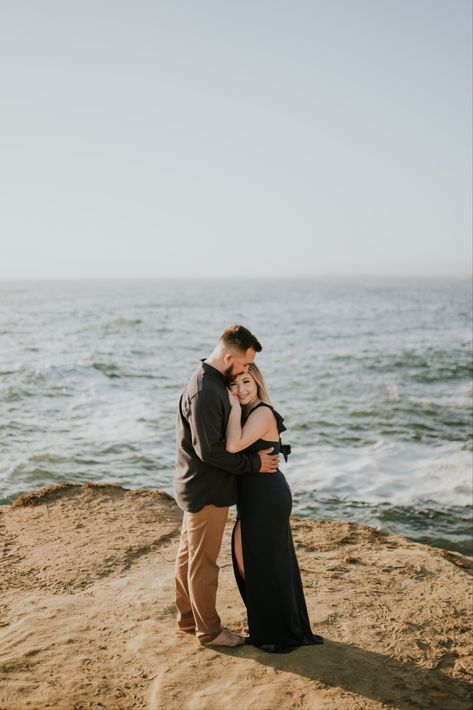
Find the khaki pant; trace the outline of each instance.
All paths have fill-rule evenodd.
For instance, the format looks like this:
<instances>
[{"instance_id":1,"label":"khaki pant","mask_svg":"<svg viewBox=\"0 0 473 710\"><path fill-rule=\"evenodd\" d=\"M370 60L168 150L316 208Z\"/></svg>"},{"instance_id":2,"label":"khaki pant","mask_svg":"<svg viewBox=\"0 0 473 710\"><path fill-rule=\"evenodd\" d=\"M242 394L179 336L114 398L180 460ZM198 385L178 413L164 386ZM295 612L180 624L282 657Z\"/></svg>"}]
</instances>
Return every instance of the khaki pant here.
<instances>
[{"instance_id":1,"label":"khaki pant","mask_svg":"<svg viewBox=\"0 0 473 710\"><path fill-rule=\"evenodd\" d=\"M228 507L217 507L213 505L207 505L196 513L184 512L180 541L176 562L176 602L178 613L177 621L180 628L188 632L195 632L200 643L207 643L217 637L221 630L221 622L216 610L216 600L219 568L217 562L228 512Z\"/></svg>"}]
</instances>

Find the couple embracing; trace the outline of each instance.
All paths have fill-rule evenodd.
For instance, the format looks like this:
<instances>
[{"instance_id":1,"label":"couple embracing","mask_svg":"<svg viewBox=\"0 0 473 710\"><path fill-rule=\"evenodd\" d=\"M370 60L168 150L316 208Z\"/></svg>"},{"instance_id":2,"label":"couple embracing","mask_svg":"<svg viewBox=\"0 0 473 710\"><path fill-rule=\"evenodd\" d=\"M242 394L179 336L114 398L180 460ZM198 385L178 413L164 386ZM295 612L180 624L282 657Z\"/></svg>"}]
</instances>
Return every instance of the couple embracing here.
<instances>
[{"instance_id":1,"label":"couple embracing","mask_svg":"<svg viewBox=\"0 0 473 710\"><path fill-rule=\"evenodd\" d=\"M303 645L322 643L323 639L311 631L289 520L292 506L291 492L284 476L278 467L280 453L286 458L291 448L281 443L280 435L285 429L282 416L270 405L263 378L254 361L262 346L254 335L241 325L234 325L225 330L210 357L202 361L185 387L180 400L177 422L177 460L175 482L176 500L184 513L179 547L176 562L176 600L179 629L194 635L202 645L231 647L249 643L270 652L286 652ZM232 555L235 578L247 610L249 636L245 638L223 627L216 609L216 599L219 569L217 563L229 507L237 503L237 519L232 536Z\"/></svg>"}]
</instances>

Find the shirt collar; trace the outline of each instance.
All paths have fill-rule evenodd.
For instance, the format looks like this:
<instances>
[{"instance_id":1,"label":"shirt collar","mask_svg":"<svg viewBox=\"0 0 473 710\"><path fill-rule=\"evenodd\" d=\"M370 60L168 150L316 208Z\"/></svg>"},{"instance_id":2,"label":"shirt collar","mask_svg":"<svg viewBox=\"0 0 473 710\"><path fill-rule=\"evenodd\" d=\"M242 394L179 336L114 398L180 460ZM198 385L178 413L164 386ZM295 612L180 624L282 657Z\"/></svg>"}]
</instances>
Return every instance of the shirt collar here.
<instances>
[{"instance_id":1,"label":"shirt collar","mask_svg":"<svg viewBox=\"0 0 473 710\"><path fill-rule=\"evenodd\" d=\"M220 381L226 385L227 380L226 376L214 367L206 362L204 357L201 361L203 370L210 376Z\"/></svg>"}]
</instances>

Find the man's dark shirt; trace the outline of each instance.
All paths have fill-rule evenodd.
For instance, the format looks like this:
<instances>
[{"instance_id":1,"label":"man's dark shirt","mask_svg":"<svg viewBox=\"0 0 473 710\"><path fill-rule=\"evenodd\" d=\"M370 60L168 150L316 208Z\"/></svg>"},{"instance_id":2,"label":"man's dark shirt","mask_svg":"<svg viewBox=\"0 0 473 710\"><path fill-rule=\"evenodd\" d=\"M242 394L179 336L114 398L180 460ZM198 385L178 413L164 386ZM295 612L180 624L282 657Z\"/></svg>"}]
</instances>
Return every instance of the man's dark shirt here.
<instances>
[{"instance_id":1,"label":"man's dark shirt","mask_svg":"<svg viewBox=\"0 0 473 710\"><path fill-rule=\"evenodd\" d=\"M231 408L228 395L225 377L216 369L203 361L184 388L180 401L177 418L177 448L176 471L174 482L177 502L183 511L196 512L206 505L211 504L220 507L233 505L237 500L236 474L257 473L261 466L261 458L255 453L241 453L233 454L226 451L225 432Z\"/></svg>"}]
</instances>

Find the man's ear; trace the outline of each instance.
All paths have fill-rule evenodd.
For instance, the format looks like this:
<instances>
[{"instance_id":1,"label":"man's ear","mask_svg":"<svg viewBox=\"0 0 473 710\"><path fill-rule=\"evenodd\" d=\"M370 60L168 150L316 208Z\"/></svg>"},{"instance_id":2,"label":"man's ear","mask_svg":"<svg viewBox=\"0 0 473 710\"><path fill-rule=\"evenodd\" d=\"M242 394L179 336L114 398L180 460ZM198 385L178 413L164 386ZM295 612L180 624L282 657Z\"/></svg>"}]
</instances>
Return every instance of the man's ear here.
<instances>
[{"instance_id":1,"label":"man's ear","mask_svg":"<svg viewBox=\"0 0 473 710\"><path fill-rule=\"evenodd\" d=\"M224 363L225 361L226 365L230 365L231 364L233 359L233 355L232 354L227 352L224 356Z\"/></svg>"}]
</instances>

